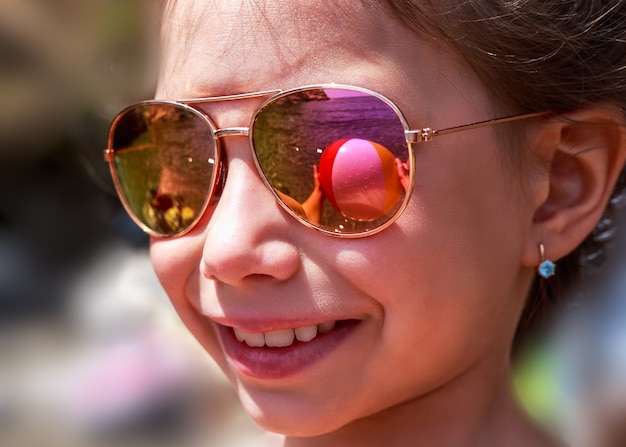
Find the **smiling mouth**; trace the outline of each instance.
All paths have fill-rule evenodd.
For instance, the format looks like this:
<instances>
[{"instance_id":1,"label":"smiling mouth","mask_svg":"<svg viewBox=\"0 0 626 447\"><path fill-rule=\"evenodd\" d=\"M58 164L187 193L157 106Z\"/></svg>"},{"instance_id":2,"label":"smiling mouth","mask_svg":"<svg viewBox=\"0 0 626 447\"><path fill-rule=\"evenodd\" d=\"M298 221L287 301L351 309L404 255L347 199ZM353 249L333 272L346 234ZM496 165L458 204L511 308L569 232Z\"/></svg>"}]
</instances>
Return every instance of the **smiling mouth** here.
<instances>
[{"instance_id":1,"label":"smiling mouth","mask_svg":"<svg viewBox=\"0 0 626 447\"><path fill-rule=\"evenodd\" d=\"M331 331L344 322L339 321L332 321L314 325L310 325L294 328L289 328L265 332L250 332L237 328L233 328L235 336L239 342L244 343L250 347L287 347L291 346L297 341L308 343L320 335Z\"/></svg>"},{"instance_id":2,"label":"smiling mouth","mask_svg":"<svg viewBox=\"0 0 626 447\"><path fill-rule=\"evenodd\" d=\"M355 319L328 321L323 323L276 330L251 332L230 326L218 325L222 346L232 368L242 376L258 380L274 380L296 375L302 372L323 359L327 358L347 340L360 326L361 320Z\"/></svg>"}]
</instances>

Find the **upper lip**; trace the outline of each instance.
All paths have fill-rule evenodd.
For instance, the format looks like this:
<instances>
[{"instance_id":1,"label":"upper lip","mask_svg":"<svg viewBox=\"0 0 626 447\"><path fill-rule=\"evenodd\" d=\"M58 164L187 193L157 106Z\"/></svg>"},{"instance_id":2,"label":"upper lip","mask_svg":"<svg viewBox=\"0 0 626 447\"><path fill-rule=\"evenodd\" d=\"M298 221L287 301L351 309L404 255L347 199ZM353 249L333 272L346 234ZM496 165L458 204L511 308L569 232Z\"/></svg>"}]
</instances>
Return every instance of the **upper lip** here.
<instances>
[{"instance_id":1,"label":"upper lip","mask_svg":"<svg viewBox=\"0 0 626 447\"><path fill-rule=\"evenodd\" d=\"M213 304L203 305L200 297L188 300L196 312L216 324L221 326L240 329L249 332L268 332L349 320L365 320L377 311L369 306L358 305L358 311L354 306L350 306L337 297L328 297L321 302L325 304L322 309L317 305L306 305L305 303L318 303L313 297L307 296L304 303L298 302L290 301L279 307L270 305L270 303L277 304L274 299L257 296L236 297L230 300L230 295L217 297Z\"/></svg>"},{"instance_id":2,"label":"upper lip","mask_svg":"<svg viewBox=\"0 0 626 447\"><path fill-rule=\"evenodd\" d=\"M209 309L203 307L199 300L189 300L192 306L198 314L221 326L240 329L249 332L267 332L285 329L289 329L350 319L363 319L363 317L337 312L332 314L322 314L312 309L308 312L300 307L293 313L288 310L275 311L265 308L238 310L234 308L224 309L220 307Z\"/></svg>"}]
</instances>

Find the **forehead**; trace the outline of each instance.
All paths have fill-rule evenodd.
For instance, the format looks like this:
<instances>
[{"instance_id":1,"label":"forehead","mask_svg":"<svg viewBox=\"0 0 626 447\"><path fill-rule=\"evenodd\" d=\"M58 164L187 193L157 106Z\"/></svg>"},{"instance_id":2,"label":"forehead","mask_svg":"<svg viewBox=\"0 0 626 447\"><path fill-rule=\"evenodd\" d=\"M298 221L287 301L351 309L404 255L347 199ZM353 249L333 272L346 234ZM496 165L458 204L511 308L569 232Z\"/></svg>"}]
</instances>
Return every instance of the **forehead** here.
<instances>
[{"instance_id":1,"label":"forehead","mask_svg":"<svg viewBox=\"0 0 626 447\"><path fill-rule=\"evenodd\" d=\"M352 71L359 70L357 61L390 55L398 50L398 41L405 42L407 37L416 38L383 12L382 8L366 7L361 2L336 0L296 2L289 1L237 0L208 2L193 0L177 0L171 4L163 25L163 60L162 83L175 83L190 93L205 94L209 87L219 86L230 91L209 91L212 95L247 91L262 79L273 79L278 85L264 85L263 88L284 87L297 76L300 84L308 82L337 82L327 77L349 65ZM303 79L308 72L310 79Z\"/></svg>"}]
</instances>

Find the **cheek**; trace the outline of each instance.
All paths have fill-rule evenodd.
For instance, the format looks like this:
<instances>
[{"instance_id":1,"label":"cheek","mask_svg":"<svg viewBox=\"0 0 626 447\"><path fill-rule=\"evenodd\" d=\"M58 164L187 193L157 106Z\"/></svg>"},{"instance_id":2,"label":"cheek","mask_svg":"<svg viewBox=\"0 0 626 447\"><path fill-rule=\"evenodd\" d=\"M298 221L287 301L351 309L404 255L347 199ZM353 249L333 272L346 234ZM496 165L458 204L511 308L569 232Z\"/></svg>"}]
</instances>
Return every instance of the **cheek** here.
<instances>
[{"instance_id":1,"label":"cheek","mask_svg":"<svg viewBox=\"0 0 626 447\"><path fill-rule=\"evenodd\" d=\"M511 283L501 279L502 288L490 283L493 278L485 279L482 265L478 261L458 268L457 261L467 255L464 247L455 239L442 243L437 235L442 228L436 221L426 218L426 208L415 206L408 210L400 226L390 228L369 240L365 239L351 250L343 250L335 256L336 270L347 281L361 290L368 300L374 301L379 312L372 316L370 325L376 325L376 335L367 348L369 361L365 361L357 377L345 380L358 381L360 387L365 388L371 383L381 383L375 400L365 395L355 399L366 409L375 410L382 406L407 399L407 396L420 396L441 386L484 358L505 358L515 317L512 307L505 304L504 289L511 291ZM403 365L392 380L388 377L389 365ZM497 297L494 288L499 289Z\"/></svg>"},{"instance_id":2,"label":"cheek","mask_svg":"<svg viewBox=\"0 0 626 447\"><path fill-rule=\"evenodd\" d=\"M185 325L205 349L215 357L220 351L218 347L217 335L209 321L199 313L199 293L197 288L200 282L199 269L202 251L202 238L200 233L197 235L189 234L181 238L169 240L152 240L150 250L151 259L156 273L172 303L174 308Z\"/></svg>"},{"instance_id":3,"label":"cheek","mask_svg":"<svg viewBox=\"0 0 626 447\"><path fill-rule=\"evenodd\" d=\"M185 280L190 274L195 262L195 249L181 238L168 240L162 239L152 239L150 246L150 255L153 267L161 283L171 299L177 297L181 294Z\"/></svg>"},{"instance_id":4,"label":"cheek","mask_svg":"<svg viewBox=\"0 0 626 447\"><path fill-rule=\"evenodd\" d=\"M169 239L152 238L150 242L150 256L153 267L162 285L174 303L185 296L185 287L191 276L197 273L200 267L205 238L204 232L214 208L209 207L194 228L188 233L181 237Z\"/></svg>"},{"instance_id":5,"label":"cheek","mask_svg":"<svg viewBox=\"0 0 626 447\"><path fill-rule=\"evenodd\" d=\"M429 169L426 158L422 164L425 169L418 177L410 205L395 227L389 229L372 239L367 251L341 252L338 262L345 278L358 278L356 283L385 308L386 330L403 338L429 339L430 343L422 346L431 346L445 352L444 346L456 344L456 353L471 349L462 340L477 340L476 334L484 335L486 345L504 339L513 328L525 295L520 290L520 269L524 238L523 222L531 217L530 207L526 208L511 186L512 181L498 159L481 150L461 160L463 153L473 148L457 147L449 159L437 157L437 169Z\"/></svg>"},{"instance_id":6,"label":"cheek","mask_svg":"<svg viewBox=\"0 0 626 447\"><path fill-rule=\"evenodd\" d=\"M150 255L155 272L172 303L176 311L189 329L192 329L192 316L194 312L186 292L187 286L189 279L197 269L195 261L194 251L185 243L184 238L171 240L151 240Z\"/></svg>"}]
</instances>

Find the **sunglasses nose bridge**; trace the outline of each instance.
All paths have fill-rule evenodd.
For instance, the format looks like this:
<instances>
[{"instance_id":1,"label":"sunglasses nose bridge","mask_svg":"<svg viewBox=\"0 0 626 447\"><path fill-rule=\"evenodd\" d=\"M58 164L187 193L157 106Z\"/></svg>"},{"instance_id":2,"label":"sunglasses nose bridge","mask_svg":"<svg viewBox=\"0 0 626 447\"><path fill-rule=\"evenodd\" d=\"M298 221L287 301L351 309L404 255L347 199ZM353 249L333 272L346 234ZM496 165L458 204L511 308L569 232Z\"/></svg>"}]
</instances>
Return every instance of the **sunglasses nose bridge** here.
<instances>
[{"instance_id":1,"label":"sunglasses nose bridge","mask_svg":"<svg viewBox=\"0 0 626 447\"><path fill-rule=\"evenodd\" d=\"M229 136L249 136L249 127L228 127L224 128L217 129L214 133L215 138L218 139Z\"/></svg>"}]
</instances>

